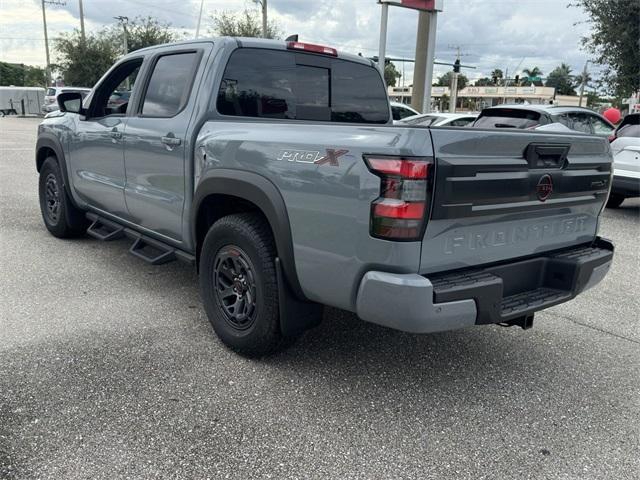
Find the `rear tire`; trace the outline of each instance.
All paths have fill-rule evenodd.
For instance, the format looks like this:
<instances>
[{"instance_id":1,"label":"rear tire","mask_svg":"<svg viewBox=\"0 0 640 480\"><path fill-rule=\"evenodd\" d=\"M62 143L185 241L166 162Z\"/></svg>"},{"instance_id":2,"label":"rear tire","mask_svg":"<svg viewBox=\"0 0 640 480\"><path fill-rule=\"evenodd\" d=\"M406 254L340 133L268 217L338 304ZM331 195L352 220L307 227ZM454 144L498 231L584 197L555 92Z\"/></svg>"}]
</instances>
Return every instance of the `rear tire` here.
<instances>
[{"instance_id":1,"label":"rear tire","mask_svg":"<svg viewBox=\"0 0 640 480\"><path fill-rule=\"evenodd\" d=\"M625 199L625 197L621 195L612 193L610 195L606 205L607 208L613 208L611 209L619 208Z\"/></svg>"},{"instance_id":2,"label":"rear tire","mask_svg":"<svg viewBox=\"0 0 640 480\"><path fill-rule=\"evenodd\" d=\"M278 287L275 262L276 252L272 234L267 223L260 215L250 213L228 215L214 223L205 237L200 256L199 273L201 293L206 313L216 333L225 345L237 352L248 357L258 357L273 353L284 348L291 342L292 338L283 336L280 327Z\"/></svg>"},{"instance_id":3,"label":"rear tire","mask_svg":"<svg viewBox=\"0 0 640 480\"><path fill-rule=\"evenodd\" d=\"M39 179L39 200L42 217L46 227L51 234L59 238L68 238L82 236L86 231L88 224L83 211L75 207L68 196L64 187L64 182L60 168L55 157L48 157L44 162L40 170Z\"/></svg>"}]
</instances>

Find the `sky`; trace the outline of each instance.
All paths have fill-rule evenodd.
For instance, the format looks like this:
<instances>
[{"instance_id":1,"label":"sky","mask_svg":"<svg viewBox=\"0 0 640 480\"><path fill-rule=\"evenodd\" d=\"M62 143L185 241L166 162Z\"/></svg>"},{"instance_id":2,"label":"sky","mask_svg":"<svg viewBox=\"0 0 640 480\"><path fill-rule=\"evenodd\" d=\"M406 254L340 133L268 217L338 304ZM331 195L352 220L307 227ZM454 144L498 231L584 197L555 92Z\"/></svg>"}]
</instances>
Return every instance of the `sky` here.
<instances>
[{"instance_id":1,"label":"sky","mask_svg":"<svg viewBox=\"0 0 640 480\"><path fill-rule=\"evenodd\" d=\"M581 71L588 56L580 47L580 38L590 33L587 17L579 8L566 6L571 0L444 0L444 11L439 14L436 42L436 61L453 62L459 46L462 63L476 68L462 70L471 80L487 76L495 68L519 73L522 69L537 66L546 74L562 62L568 63L576 73ZM331 46L343 51L371 56L377 55L381 9L375 0L268 0L269 18L276 21L284 36L297 33L300 40ZM41 0L0 0L0 61L40 65L45 65L45 55ZM178 31L194 36L201 0L83 0L86 31L96 31L115 22L113 16L122 15L131 18L150 15L171 23ZM389 16L387 56L414 58L418 11L391 6ZM79 27L78 0L49 0L57 4L47 4L46 11L50 39ZM211 26L210 15L223 10L259 9L252 0L205 0L201 34ZM396 62L398 70L404 73L404 83L408 85L412 81L413 64L409 62ZM436 65L434 77L444 74L450 67ZM55 50L51 47L51 61L55 63ZM597 79L597 70L590 73Z\"/></svg>"}]
</instances>

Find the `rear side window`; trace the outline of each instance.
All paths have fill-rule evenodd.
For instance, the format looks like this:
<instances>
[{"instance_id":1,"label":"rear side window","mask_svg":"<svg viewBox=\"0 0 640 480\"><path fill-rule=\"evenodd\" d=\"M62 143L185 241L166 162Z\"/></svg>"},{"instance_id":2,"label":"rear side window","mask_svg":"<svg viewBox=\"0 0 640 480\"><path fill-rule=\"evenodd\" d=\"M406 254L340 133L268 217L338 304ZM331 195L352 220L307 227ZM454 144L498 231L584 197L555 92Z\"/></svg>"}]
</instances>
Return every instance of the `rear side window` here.
<instances>
[{"instance_id":1,"label":"rear side window","mask_svg":"<svg viewBox=\"0 0 640 480\"><path fill-rule=\"evenodd\" d=\"M399 120L415 115L415 113L408 109L403 107L395 106L392 105L392 115L394 120Z\"/></svg>"},{"instance_id":2,"label":"rear side window","mask_svg":"<svg viewBox=\"0 0 640 480\"><path fill-rule=\"evenodd\" d=\"M56 89L54 88L48 88L47 92L47 96L55 96L56 94Z\"/></svg>"},{"instance_id":3,"label":"rear side window","mask_svg":"<svg viewBox=\"0 0 640 480\"><path fill-rule=\"evenodd\" d=\"M473 117L468 117L466 118L461 118L454 120L449 123L450 126L461 127L467 126L468 125L474 121L476 119Z\"/></svg>"},{"instance_id":4,"label":"rear side window","mask_svg":"<svg viewBox=\"0 0 640 480\"><path fill-rule=\"evenodd\" d=\"M628 124L620 128L617 133L616 137L640 137L640 125L638 124L634 125Z\"/></svg>"},{"instance_id":5,"label":"rear side window","mask_svg":"<svg viewBox=\"0 0 640 480\"><path fill-rule=\"evenodd\" d=\"M615 127L613 127L600 118L594 115L589 115L591 122L592 127L595 134L604 135L608 135L612 133Z\"/></svg>"},{"instance_id":6,"label":"rear side window","mask_svg":"<svg viewBox=\"0 0 640 480\"><path fill-rule=\"evenodd\" d=\"M155 65L145 93L141 112L143 116L162 117L171 117L177 114L186 105L197 65L198 54L194 52L173 54L160 56Z\"/></svg>"},{"instance_id":7,"label":"rear side window","mask_svg":"<svg viewBox=\"0 0 640 480\"><path fill-rule=\"evenodd\" d=\"M222 115L252 117L363 123L387 123L389 114L386 93L379 74L373 67L343 60L315 55L260 49L243 48L235 51L227 64L217 97L217 109Z\"/></svg>"},{"instance_id":8,"label":"rear side window","mask_svg":"<svg viewBox=\"0 0 640 480\"><path fill-rule=\"evenodd\" d=\"M618 129L616 133L616 137L640 137L640 115L627 115Z\"/></svg>"},{"instance_id":9,"label":"rear side window","mask_svg":"<svg viewBox=\"0 0 640 480\"><path fill-rule=\"evenodd\" d=\"M539 125L541 116L538 112L522 109L493 108L483 111L473 125L474 127L487 128L513 128L524 129L534 127Z\"/></svg>"},{"instance_id":10,"label":"rear side window","mask_svg":"<svg viewBox=\"0 0 640 480\"><path fill-rule=\"evenodd\" d=\"M590 124L590 115L582 112L577 113L569 113L568 115L570 122L569 128L581 132L591 134L592 132Z\"/></svg>"}]
</instances>

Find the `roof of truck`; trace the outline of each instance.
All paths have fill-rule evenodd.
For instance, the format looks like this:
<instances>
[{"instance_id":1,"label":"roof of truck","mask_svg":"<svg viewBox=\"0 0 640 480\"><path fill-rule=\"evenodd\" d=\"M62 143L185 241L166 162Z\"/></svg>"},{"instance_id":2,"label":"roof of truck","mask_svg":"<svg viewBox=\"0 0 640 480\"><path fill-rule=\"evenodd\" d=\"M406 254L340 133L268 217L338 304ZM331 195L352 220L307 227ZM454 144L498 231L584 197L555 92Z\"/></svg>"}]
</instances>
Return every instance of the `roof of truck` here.
<instances>
[{"instance_id":1,"label":"roof of truck","mask_svg":"<svg viewBox=\"0 0 640 480\"><path fill-rule=\"evenodd\" d=\"M258 48L285 50L287 49L285 40L278 40L249 37L207 37L205 38L191 39L178 42L156 45L137 50L128 54L127 56L132 56L137 53L154 50L160 48L177 45L189 45L206 42L214 43L225 42L232 42L237 43L239 47ZM347 53L336 49L339 58L345 60L352 61L372 66L376 65L373 61L363 56ZM301 43L309 43L313 44L313 42L304 42L302 39L297 41ZM332 48L335 48L330 45L322 45Z\"/></svg>"}]
</instances>

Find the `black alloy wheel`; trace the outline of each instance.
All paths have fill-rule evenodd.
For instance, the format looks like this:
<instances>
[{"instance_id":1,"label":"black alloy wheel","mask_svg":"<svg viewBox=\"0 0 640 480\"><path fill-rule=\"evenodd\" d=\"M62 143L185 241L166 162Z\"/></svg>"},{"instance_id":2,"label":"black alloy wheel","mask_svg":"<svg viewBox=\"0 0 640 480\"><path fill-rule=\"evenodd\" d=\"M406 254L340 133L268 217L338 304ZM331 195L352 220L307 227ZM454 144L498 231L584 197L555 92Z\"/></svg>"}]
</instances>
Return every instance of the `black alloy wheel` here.
<instances>
[{"instance_id":1,"label":"black alloy wheel","mask_svg":"<svg viewBox=\"0 0 640 480\"><path fill-rule=\"evenodd\" d=\"M217 303L224 313L227 323L236 330L245 330L251 327L255 320L256 314L256 286L253 266L247 254L240 248L234 245L226 245L219 250L214 261L214 286Z\"/></svg>"},{"instance_id":2,"label":"black alloy wheel","mask_svg":"<svg viewBox=\"0 0 640 480\"><path fill-rule=\"evenodd\" d=\"M56 177L53 173L49 173L46 178L45 183L45 196L46 214L52 224L57 224L60 217L60 189Z\"/></svg>"}]
</instances>

